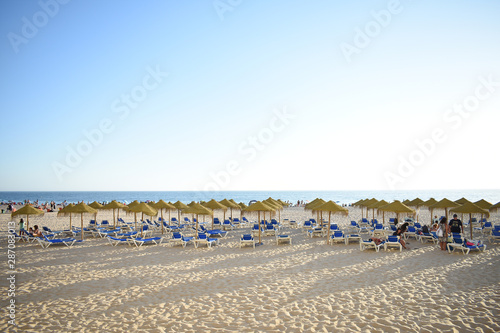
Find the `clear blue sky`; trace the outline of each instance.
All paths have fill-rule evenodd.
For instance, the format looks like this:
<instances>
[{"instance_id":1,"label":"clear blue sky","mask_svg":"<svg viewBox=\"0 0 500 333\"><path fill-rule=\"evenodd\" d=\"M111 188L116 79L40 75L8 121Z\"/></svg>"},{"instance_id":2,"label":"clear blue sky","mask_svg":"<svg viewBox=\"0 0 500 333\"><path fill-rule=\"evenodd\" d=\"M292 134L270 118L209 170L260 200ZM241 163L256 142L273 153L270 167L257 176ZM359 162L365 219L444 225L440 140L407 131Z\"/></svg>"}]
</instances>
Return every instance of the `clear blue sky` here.
<instances>
[{"instance_id":1,"label":"clear blue sky","mask_svg":"<svg viewBox=\"0 0 500 333\"><path fill-rule=\"evenodd\" d=\"M0 3L2 95L0 101L2 154L0 168L0 190L312 190L500 188L495 154L500 140L500 1L226 1L61 1L6 1Z\"/></svg>"}]
</instances>

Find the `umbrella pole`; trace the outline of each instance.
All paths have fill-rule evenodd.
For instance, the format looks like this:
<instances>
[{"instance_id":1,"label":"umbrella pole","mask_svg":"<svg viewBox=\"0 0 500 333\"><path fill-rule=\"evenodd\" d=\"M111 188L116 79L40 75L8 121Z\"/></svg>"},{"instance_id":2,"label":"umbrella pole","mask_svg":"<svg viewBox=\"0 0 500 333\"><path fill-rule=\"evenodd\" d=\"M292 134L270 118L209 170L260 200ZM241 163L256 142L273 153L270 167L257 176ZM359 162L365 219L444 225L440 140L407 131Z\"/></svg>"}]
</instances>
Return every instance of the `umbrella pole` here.
<instances>
[{"instance_id":1,"label":"umbrella pole","mask_svg":"<svg viewBox=\"0 0 500 333\"><path fill-rule=\"evenodd\" d=\"M30 215L26 214L26 230L29 230L29 216ZM70 215L71 217L71 212Z\"/></svg>"},{"instance_id":2,"label":"umbrella pole","mask_svg":"<svg viewBox=\"0 0 500 333\"><path fill-rule=\"evenodd\" d=\"M83 218L83 213L81 213L81 240L85 239L84 238Z\"/></svg>"},{"instance_id":3,"label":"umbrella pole","mask_svg":"<svg viewBox=\"0 0 500 333\"><path fill-rule=\"evenodd\" d=\"M211 228L213 231L214 227L214 208L212 211L212 224Z\"/></svg>"},{"instance_id":4,"label":"umbrella pole","mask_svg":"<svg viewBox=\"0 0 500 333\"><path fill-rule=\"evenodd\" d=\"M199 218L197 213L196 218L196 226L195 235L195 239L198 239L198 218ZM193 217L194 219L194 215L193 213Z\"/></svg>"},{"instance_id":5,"label":"umbrella pole","mask_svg":"<svg viewBox=\"0 0 500 333\"><path fill-rule=\"evenodd\" d=\"M171 212L169 208L169 220L168 224L170 227L171 216Z\"/></svg>"},{"instance_id":6,"label":"umbrella pole","mask_svg":"<svg viewBox=\"0 0 500 333\"><path fill-rule=\"evenodd\" d=\"M326 241L328 246L329 242L330 234L331 218L331 211L329 211L328 229L327 232L327 239Z\"/></svg>"},{"instance_id":7,"label":"umbrella pole","mask_svg":"<svg viewBox=\"0 0 500 333\"><path fill-rule=\"evenodd\" d=\"M259 245L261 245L261 231L260 216L260 211L258 211L258 222L259 238Z\"/></svg>"},{"instance_id":8,"label":"umbrella pole","mask_svg":"<svg viewBox=\"0 0 500 333\"><path fill-rule=\"evenodd\" d=\"M470 238L472 241L473 237L473 229L471 219L472 213L469 213L469 218L470 232L470 236L471 236Z\"/></svg>"},{"instance_id":9,"label":"umbrella pole","mask_svg":"<svg viewBox=\"0 0 500 333\"><path fill-rule=\"evenodd\" d=\"M135 226L135 231L137 231L137 219L136 212L134 212L134 216Z\"/></svg>"},{"instance_id":10,"label":"umbrella pole","mask_svg":"<svg viewBox=\"0 0 500 333\"><path fill-rule=\"evenodd\" d=\"M114 224L114 228L116 228L116 222L115 213L115 209L113 209L113 216ZM97 224L97 220L96 218L96 222Z\"/></svg>"},{"instance_id":11,"label":"umbrella pole","mask_svg":"<svg viewBox=\"0 0 500 333\"><path fill-rule=\"evenodd\" d=\"M70 232L72 229L72 215L70 211Z\"/></svg>"},{"instance_id":12,"label":"umbrella pole","mask_svg":"<svg viewBox=\"0 0 500 333\"><path fill-rule=\"evenodd\" d=\"M143 236L143 230L144 224L143 220L144 214L142 211L141 220L141 239Z\"/></svg>"},{"instance_id":13,"label":"umbrella pole","mask_svg":"<svg viewBox=\"0 0 500 333\"><path fill-rule=\"evenodd\" d=\"M161 220L162 234L164 233L164 227L163 212L163 207L161 210Z\"/></svg>"}]
</instances>

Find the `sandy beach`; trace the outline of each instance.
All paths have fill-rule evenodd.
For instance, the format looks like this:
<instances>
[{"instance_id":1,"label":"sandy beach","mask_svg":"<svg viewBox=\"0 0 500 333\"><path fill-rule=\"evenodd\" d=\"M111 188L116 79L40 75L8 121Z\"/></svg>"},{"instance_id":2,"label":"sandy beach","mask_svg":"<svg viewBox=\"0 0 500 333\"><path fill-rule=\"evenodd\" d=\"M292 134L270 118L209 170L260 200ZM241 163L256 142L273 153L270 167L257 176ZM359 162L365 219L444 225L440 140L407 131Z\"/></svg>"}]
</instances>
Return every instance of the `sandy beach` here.
<instances>
[{"instance_id":1,"label":"sandy beach","mask_svg":"<svg viewBox=\"0 0 500 333\"><path fill-rule=\"evenodd\" d=\"M409 240L410 250L375 251L371 250L360 251L359 243L327 245L324 238L309 238L299 229L284 227L281 231L292 236L292 245L284 244L277 245L274 236L263 237L264 246L239 248L239 235L250 232L248 227L232 231L213 248L172 246L166 237L160 246L150 245L137 248L126 245L111 246L105 239L91 237L71 248L57 245L44 249L37 243L16 243L16 329L7 323L8 283L5 277L1 279L2 318L0 331L46 332L51 331L84 332L116 332L127 331L160 332L474 332L500 332L500 253L498 245L490 244L485 252L464 255L460 252L448 253L440 250L436 245ZM42 217L30 218L30 223L57 229L69 227L69 217L56 217L56 213L47 213ZM301 207L284 208L281 218L301 222L313 216ZM350 208L349 217L335 216L333 220L344 227L351 220L357 220L361 217L359 208ZM11 220L9 214L1 214L0 219L2 230L1 252L7 254L6 222ZM112 212L99 212L98 219L112 220ZM420 220L430 220L429 211L420 210ZM73 223L79 226L80 216L73 218ZM132 221L133 217L122 214L126 221ZM247 215L251 221L256 219L256 215ZM494 215L489 219L493 221L499 216Z\"/></svg>"}]
</instances>

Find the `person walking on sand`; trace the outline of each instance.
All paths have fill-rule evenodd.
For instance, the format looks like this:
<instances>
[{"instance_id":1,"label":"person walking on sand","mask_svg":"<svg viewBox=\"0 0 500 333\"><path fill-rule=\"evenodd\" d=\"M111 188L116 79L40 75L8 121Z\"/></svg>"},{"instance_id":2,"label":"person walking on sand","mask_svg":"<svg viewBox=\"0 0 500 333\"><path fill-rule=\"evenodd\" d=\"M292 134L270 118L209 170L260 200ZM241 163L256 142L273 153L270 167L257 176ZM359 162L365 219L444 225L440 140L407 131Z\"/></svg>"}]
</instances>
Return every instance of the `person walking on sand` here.
<instances>
[{"instance_id":1,"label":"person walking on sand","mask_svg":"<svg viewBox=\"0 0 500 333\"><path fill-rule=\"evenodd\" d=\"M440 245L441 250L446 250L446 246L448 234L449 230L448 231L448 226L446 222L446 218L444 216L440 221L438 229L436 232Z\"/></svg>"}]
</instances>

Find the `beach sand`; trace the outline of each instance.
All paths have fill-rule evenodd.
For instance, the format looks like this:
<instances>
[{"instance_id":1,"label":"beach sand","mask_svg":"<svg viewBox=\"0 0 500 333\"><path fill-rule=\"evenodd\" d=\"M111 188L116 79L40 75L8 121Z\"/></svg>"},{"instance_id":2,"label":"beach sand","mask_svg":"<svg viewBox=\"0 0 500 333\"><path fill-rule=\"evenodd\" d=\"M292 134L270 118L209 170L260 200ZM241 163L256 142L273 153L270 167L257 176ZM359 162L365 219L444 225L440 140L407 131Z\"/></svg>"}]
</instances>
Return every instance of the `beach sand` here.
<instances>
[{"instance_id":1,"label":"beach sand","mask_svg":"<svg viewBox=\"0 0 500 333\"><path fill-rule=\"evenodd\" d=\"M490 244L485 252L466 255L441 251L436 245L409 240L411 250L360 251L358 243L326 245L325 238L309 238L300 230L285 227L282 232L292 235L293 244L276 244L274 237L263 237L263 246L239 248L239 235L249 232L249 228L237 229L221 240L218 246L211 248L171 246L166 240L159 246L150 245L137 248L126 245L111 246L105 239L89 238L71 248L56 245L43 250L37 243L16 243L16 329L7 323L8 283L5 277L1 279L1 331L45 332L50 331L119 332L123 331L174 332L500 332L500 253L498 245ZM49 213L42 217L31 218L29 223L60 229L69 227L69 218ZM313 216L301 208L285 208L281 217L302 222ZM4 256L4 268L7 261L6 223L11 215L1 214L0 219L2 230L1 252ZM342 225L360 218L360 209L352 208L349 218L335 216L333 220ZM98 219L112 220L112 212L98 214ZM427 221L431 218L426 210L420 210L421 220ZM73 218L73 223L79 226L80 216ZM133 216L122 215L126 221L133 221ZM257 216L249 215L251 221Z\"/></svg>"}]
</instances>

